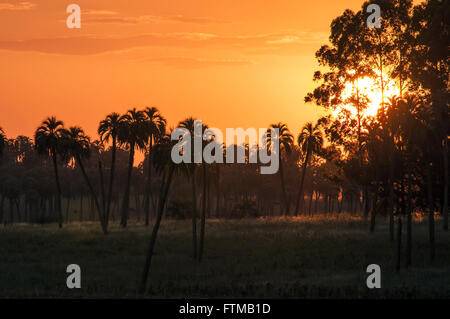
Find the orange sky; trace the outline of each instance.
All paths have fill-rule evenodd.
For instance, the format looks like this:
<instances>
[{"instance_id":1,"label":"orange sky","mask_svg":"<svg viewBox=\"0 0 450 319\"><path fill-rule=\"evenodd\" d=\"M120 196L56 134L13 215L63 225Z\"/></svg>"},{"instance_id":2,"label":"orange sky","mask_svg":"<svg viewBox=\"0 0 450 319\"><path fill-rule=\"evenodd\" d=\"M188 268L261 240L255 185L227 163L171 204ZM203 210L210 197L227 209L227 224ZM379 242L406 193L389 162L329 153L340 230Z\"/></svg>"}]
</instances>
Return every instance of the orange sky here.
<instances>
[{"instance_id":1,"label":"orange sky","mask_svg":"<svg viewBox=\"0 0 450 319\"><path fill-rule=\"evenodd\" d=\"M0 124L10 138L20 134L32 136L36 128L46 116L55 115L67 125L81 125L89 135L96 138L97 123L113 110L121 113L132 107L157 106L172 126L187 116L194 116L214 127L266 127L273 122L285 121L296 135L303 124L318 117L318 107L303 102L303 97L314 88L313 73L318 67L313 53L327 41L330 22L347 8L355 10L360 8L363 0L319 0L315 1L291 0L264 1L242 0L210 1L190 0L73 0L69 1L55 0L0 0ZM67 29L66 24L66 6L72 3L78 4L82 11L82 29Z\"/></svg>"}]
</instances>

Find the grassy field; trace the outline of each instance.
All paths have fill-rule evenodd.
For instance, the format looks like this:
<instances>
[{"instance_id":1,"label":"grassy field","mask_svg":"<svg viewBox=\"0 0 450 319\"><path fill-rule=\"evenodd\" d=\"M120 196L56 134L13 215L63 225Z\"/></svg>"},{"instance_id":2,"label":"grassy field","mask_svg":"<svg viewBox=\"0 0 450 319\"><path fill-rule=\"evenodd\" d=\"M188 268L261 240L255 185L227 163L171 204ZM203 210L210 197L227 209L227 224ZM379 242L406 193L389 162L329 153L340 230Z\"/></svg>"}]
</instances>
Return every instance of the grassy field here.
<instances>
[{"instance_id":1,"label":"grassy field","mask_svg":"<svg viewBox=\"0 0 450 319\"><path fill-rule=\"evenodd\" d=\"M450 298L450 234L442 231L440 221L437 222L436 247L437 257L433 266L429 262L427 222L416 220L413 226L413 267L395 273L395 245L388 241L387 222L379 218L375 234L369 234L367 224L360 219L342 216L331 218L318 217L312 218L208 221L204 261L200 264L191 259L192 250L190 221L164 220L160 230L150 276L150 285L147 295L137 295L136 290L141 273L151 228L131 222L128 229L122 229L113 224L110 235L103 236L97 223L74 223L67 225L61 230L55 225L28 225L0 226L0 297L20 298L24 297L101 298L113 297L120 298L150 297L155 298L218 298L222 297L255 298ZM82 271L82 288L70 290L66 287L66 266L73 263L80 264ZM370 290L366 287L366 266L373 263L380 264L382 272L382 288Z\"/></svg>"}]
</instances>

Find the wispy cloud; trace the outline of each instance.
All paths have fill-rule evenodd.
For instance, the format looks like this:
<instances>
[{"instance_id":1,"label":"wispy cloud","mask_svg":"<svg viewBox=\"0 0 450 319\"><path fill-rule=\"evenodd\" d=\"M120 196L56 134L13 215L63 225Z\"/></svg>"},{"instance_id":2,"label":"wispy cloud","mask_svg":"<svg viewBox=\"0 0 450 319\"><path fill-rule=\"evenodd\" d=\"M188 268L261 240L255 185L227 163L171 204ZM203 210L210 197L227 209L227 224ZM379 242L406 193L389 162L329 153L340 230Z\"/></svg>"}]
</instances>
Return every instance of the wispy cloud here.
<instances>
[{"instance_id":1,"label":"wispy cloud","mask_svg":"<svg viewBox=\"0 0 450 319\"><path fill-rule=\"evenodd\" d=\"M214 34L202 33L170 33L166 34L158 33L144 34L131 37L100 37L88 36L33 39L12 41L0 41L0 50L25 51L32 51L55 54L87 55L126 50L137 48L157 46L162 47L195 48L215 48L225 50L263 51L267 53L288 50L294 50L301 49L302 45L324 43L325 39L318 35L306 33L286 34L287 33L233 36L226 36Z\"/></svg>"},{"instance_id":2,"label":"wispy cloud","mask_svg":"<svg viewBox=\"0 0 450 319\"><path fill-rule=\"evenodd\" d=\"M249 60L243 59L214 59L196 58L181 56L174 56L172 57L153 58L145 59L144 62L159 63L169 66L180 68L203 68L225 66L223 67L232 66L244 66L253 64L253 62Z\"/></svg>"},{"instance_id":3,"label":"wispy cloud","mask_svg":"<svg viewBox=\"0 0 450 319\"><path fill-rule=\"evenodd\" d=\"M178 23L201 24L224 23L228 21L205 17L192 17L181 15L172 15L166 16L150 15L128 16L124 16L119 14L118 12L106 10L90 10L83 13L87 17L85 23L100 23L123 24L132 24L155 23Z\"/></svg>"},{"instance_id":4,"label":"wispy cloud","mask_svg":"<svg viewBox=\"0 0 450 319\"><path fill-rule=\"evenodd\" d=\"M36 4L29 2L19 2L15 3L0 3L0 12L1 10L18 11L23 11L30 10L36 7Z\"/></svg>"}]
</instances>

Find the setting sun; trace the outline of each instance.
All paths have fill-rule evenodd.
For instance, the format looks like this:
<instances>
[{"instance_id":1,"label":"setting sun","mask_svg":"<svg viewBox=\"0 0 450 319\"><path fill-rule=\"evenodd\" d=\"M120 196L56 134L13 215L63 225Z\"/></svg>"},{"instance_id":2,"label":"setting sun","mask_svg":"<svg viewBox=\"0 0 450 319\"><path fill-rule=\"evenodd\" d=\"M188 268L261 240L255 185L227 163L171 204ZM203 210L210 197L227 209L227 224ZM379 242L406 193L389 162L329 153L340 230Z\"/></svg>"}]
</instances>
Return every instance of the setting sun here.
<instances>
[{"instance_id":1,"label":"setting sun","mask_svg":"<svg viewBox=\"0 0 450 319\"><path fill-rule=\"evenodd\" d=\"M361 97L366 97L368 101L367 109L363 111L365 116L375 116L382 103L382 93L379 79L375 79L366 76L358 80L358 82L346 82L342 95L342 100L347 101L351 96L355 96L358 88ZM388 78L389 79L383 79L384 85L384 95L385 103L389 97L390 98L398 94L399 90L396 84L392 79ZM341 108L348 110L354 115L358 114L355 106L348 102L347 102L334 112L334 116L339 112Z\"/></svg>"}]
</instances>

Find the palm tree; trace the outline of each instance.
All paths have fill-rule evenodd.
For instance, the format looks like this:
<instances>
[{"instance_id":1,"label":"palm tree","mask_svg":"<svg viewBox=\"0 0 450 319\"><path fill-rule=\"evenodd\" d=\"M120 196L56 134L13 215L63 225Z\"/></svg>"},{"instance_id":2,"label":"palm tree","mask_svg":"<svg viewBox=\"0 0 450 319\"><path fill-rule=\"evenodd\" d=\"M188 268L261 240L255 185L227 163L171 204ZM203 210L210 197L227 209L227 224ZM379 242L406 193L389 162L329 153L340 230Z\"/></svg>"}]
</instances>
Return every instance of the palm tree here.
<instances>
[{"instance_id":1,"label":"palm tree","mask_svg":"<svg viewBox=\"0 0 450 319\"><path fill-rule=\"evenodd\" d=\"M121 118L120 114L114 112L108 115L105 119L101 121L98 129L98 133L102 142L112 140L112 148L111 164L107 197L107 204L105 214L105 222L107 227L109 221L109 217L111 209L111 204L114 178L116 158L117 140L121 123Z\"/></svg>"},{"instance_id":2,"label":"palm tree","mask_svg":"<svg viewBox=\"0 0 450 319\"><path fill-rule=\"evenodd\" d=\"M64 131L63 122L58 120L54 117L50 117L43 121L40 127L36 130L34 138L35 140L35 145L39 154L44 154L49 155L52 159L54 170L55 179L57 188L57 210L59 221L59 227L62 228L61 196L61 189L59 177L58 173L57 160L57 154L64 154L62 139L62 135Z\"/></svg>"},{"instance_id":3,"label":"palm tree","mask_svg":"<svg viewBox=\"0 0 450 319\"><path fill-rule=\"evenodd\" d=\"M65 146L67 150L67 160L74 158L81 171L95 204L98 214L99 218L104 234L107 234L107 229L105 219L105 213L99 204L98 198L91 183L84 167L82 159L85 158L89 158L90 154L90 148L91 146L90 139L84 132L81 128L76 126L63 131L63 135Z\"/></svg>"},{"instance_id":4,"label":"palm tree","mask_svg":"<svg viewBox=\"0 0 450 319\"><path fill-rule=\"evenodd\" d=\"M197 226L197 211L196 198L197 194L196 193L196 164L194 161L194 152L191 151L191 164L189 165L189 169L192 186L192 223L193 245L193 258L196 259L197 257L197 232L196 228ZM194 138L195 132L194 128L196 119L190 117L179 123L179 127L185 128L189 131L191 139L191 149L194 145ZM202 126L202 133L203 133L207 126Z\"/></svg>"},{"instance_id":5,"label":"palm tree","mask_svg":"<svg viewBox=\"0 0 450 319\"><path fill-rule=\"evenodd\" d=\"M150 199L151 185L151 177L152 169L151 156L153 144L161 138L165 134L166 126L166 120L160 114L158 109L154 107L147 107L144 111L146 118L145 122L148 136L148 140L147 142L148 146L147 155L148 171L146 187L145 196L144 206L145 216L145 225L148 226L149 222Z\"/></svg>"},{"instance_id":6,"label":"palm tree","mask_svg":"<svg viewBox=\"0 0 450 319\"><path fill-rule=\"evenodd\" d=\"M126 145L129 151L129 158L126 187L122 204L121 215L121 225L125 228L127 224L129 205L130 189L132 176L132 172L134 160L135 148L141 149L145 149L145 142L148 138L145 128L145 114L141 111L137 111L135 107L134 109L130 110L120 118L120 122L121 122L119 130L118 139L120 143Z\"/></svg>"},{"instance_id":7,"label":"palm tree","mask_svg":"<svg viewBox=\"0 0 450 319\"><path fill-rule=\"evenodd\" d=\"M143 271L139 288L139 292L141 293L145 292L149 272L153 255L154 247L156 242L158 231L160 226L165 205L170 187L174 174L186 171L186 167L182 164L175 164L171 159L171 150L175 143L171 139L169 134L160 139L160 141L155 145L152 156L152 161L158 172L162 175L159 196L156 220L152 232L150 239Z\"/></svg>"},{"instance_id":8,"label":"palm tree","mask_svg":"<svg viewBox=\"0 0 450 319\"><path fill-rule=\"evenodd\" d=\"M282 153L284 153L287 157L291 154L293 145L293 136L289 130L288 126L285 124L280 122L272 125L269 127L273 129L278 129L279 143L279 173L283 198L285 206L285 214L289 216L290 204L290 200L287 195L285 184L283 169L282 160ZM270 149L272 136L268 130L267 139L267 144Z\"/></svg>"},{"instance_id":9,"label":"palm tree","mask_svg":"<svg viewBox=\"0 0 450 319\"><path fill-rule=\"evenodd\" d=\"M306 172L310 159L313 154L317 154L322 149L323 143L323 137L321 129L321 124L320 120L314 125L310 122L306 123L303 127L298 137L297 141L300 148L302 149L303 153L306 153L304 161L298 194L296 202L295 213L297 216L301 197L302 199L304 182Z\"/></svg>"},{"instance_id":10,"label":"palm tree","mask_svg":"<svg viewBox=\"0 0 450 319\"><path fill-rule=\"evenodd\" d=\"M212 167L208 164L204 162L202 164L202 187L203 185L202 194L202 209L200 229L200 237L199 248L198 261L201 262L203 257L204 244L206 221L206 209L207 203L206 205L207 195L207 186L209 189L209 180L207 172L207 166ZM214 141L214 137L210 137L208 141L203 140L203 147L210 142ZM208 126L204 125L203 129L206 129Z\"/></svg>"},{"instance_id":11,"label":"palm tree","mask_svg":"<svg viewBox=\"0 0 450 319\"><path fill-rule=\"evenodd\" d=\"M7 138L6 137L5 133L4 132L3 128L0 127L0 157L3 153L3 151L5 147Z\"/></svg>"}]
</instances>

